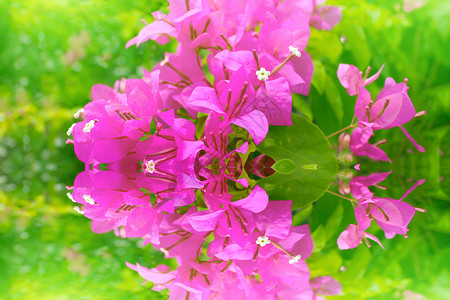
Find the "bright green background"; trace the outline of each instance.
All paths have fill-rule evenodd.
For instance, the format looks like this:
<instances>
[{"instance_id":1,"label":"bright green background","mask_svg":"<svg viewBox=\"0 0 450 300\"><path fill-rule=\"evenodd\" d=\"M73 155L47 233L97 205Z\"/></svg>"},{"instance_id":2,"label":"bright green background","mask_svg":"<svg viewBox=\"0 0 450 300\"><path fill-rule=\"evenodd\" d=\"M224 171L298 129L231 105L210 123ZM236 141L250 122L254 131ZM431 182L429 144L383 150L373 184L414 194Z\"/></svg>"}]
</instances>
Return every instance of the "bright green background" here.
<instances>
[{"instance_id":1,"label":"bright green background","mask_svg":"<svg viewBox=\"0 0 450 300\"><path fill-rule=\"evenodd\" d=\"M67 129L73 121L72 114L89 100L90 87L98 82L111 85L121 77L138 77L141 67L151 68L174 45L162 46L149 41L138 48L125 49L124 44L142 28L141 18L151 22L149 13L164 5L164 1L92 1L21 0L23 1L0 1L0 299L152 299L165 298L149 290L150 284L141 285L142 279L134 272L125 267L125 261L138 262L150 267L162 262L162 256L148 246L142 248L136 239L122 240L111 233L100 235L91 233L88 220L73 211L71 202L65 196L65 185L71 185L75 176L83 167L76 159L72 147L64 144ZM408 14L402 9L402 1L378 0L337 0L327 2L341 6L344 14L342 22L331 32L313 30L309 48L315 63L315 73L310 97L296 99L295 108L313 120L327 135L351 123L354 101L339 84L335 73L339 62L354 64L363 70L369 64L376 70L386 64L380 79L370 87L374 93L381 88L386 77L391 76L398 81L408 78L411 98L418 111L427 110L426 116L411 121L406 127L427 152L410 154L411 145L397 128L377 135L376 139L389 139L382 147L392 159L393 164L377 164L361 158L362 172L394 170L384 185L389 189L379 194L398 199L414 180L424 178L428 181L405 199L410 203L428 210L426 214L417 213L411 224L409 238L384 239L381 231L374 231L387 248L385 252L375 244L371 249L362 245L355 250L337 251L336 238L348 223L354 223L351 206L347 201L328 195L295 215L296 223L310 223L315 243L315 253L308 262L314 275L333 275L343 283L345 293L337 299L402 299L405 289L422 294L431 299L449 298L450 216L450 130L450 37L450 3L435 0Z\"/></svg>"}]
</instances>

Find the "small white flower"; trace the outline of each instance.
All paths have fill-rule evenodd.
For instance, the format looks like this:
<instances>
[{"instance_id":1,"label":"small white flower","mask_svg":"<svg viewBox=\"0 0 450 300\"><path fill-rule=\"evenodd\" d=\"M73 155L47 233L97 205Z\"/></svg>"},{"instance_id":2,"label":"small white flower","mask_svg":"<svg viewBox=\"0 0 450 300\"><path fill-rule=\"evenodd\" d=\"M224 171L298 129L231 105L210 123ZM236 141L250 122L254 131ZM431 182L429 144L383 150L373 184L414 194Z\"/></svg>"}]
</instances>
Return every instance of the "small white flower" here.
<instances>
[{"instance_id":1,"label":"small white flower","mask_svg":"<svg viewBox=\"0 0 450 300\"><path fill-rule=\"evenodd\" d=\"M296 57L301 57L301 53L298 49L298 48L292 46L292 45L290 46L289 47L289 52L293 55L298 56Z\"/></svg>"},{"instance_id":2,"label":"small white flower","mask_svg":"<svg viewBox=\"0 0 450 300\"><path fill-rule=\"evenodd\" d=\"M290 264L293 264L297 262L301 259L301 255L297 255L297 256L291 258L289 261Z\"/></svg>"},{"instance_id":3,"label":"small white flower","mask_svg":"<svg viewBox=\"0 0 450 300\"><path fill-rule=\"evenodd\" d=\"M74 126L75 128L76 123L72 124L70 128L67 130L67 135L70 136L73 132Z\"/></svg>"},{"instance_id":4,"label":"small white flower","mask_svg":"<svg viewBox=\"0 0 450 300\"><path fill-rule=\"evenodd\" d=\"M80 109L72 116L75 116L73 117L77 119L81 118L81 117L84 113L84 109L82 108Z\"/></svg>"},{"instance_id":5,"label":"small white flower","mask_svg":"<svg viewBox=\"0 0 450 300\"><path fill-rule=\"evenodd\" d=\"M146 172L150 173L154 173L155 169L155 165L156 166L154 161L152 160L147 161L144 165L144 168Z\"/></svg>"},{"instance_id":6,"label":"small white flower","mask_svg":"<svg viewBox=\"0 0 450 300\"><path fill-rule=\"evenodd\" d=\"M76 202L73 197L71 193L69 192L66 194L69 199L73 202Z\"/></svg>"},{"instance_id":7,"label":"small white flower","mask_svg":"<svg viewBox=\"0 0 450 300\"><path fill-rule=\"evenodd\" d=\"M261 245L259 246L263 247L268 244L270 244L270 241L268 237L266 236L261 236L256 240L256 244Z\"/></svg>"},{"instance_id":8,"label":"small white flower","mask_svg":"<svg viewBox=\"0 0 450 300\"><path fill-rule=\"evenodd\" d=\"M81 214L84 214L84 210L81 208L79 207L81 206L76 206L75 205L74 210Z\"/></svg>"},{"instance_id":9,"label":"small white flower","mask_svg":"<svg viewBox=\"0 0 450 300\"><path fill-rule=\"evenodd\" d=\"M88 203L91 205L97 205L94 200L90 195L83 195L83 199Z\"/></svg>"},{"instance_id":10,"label":"small white flower","mask_svg":"<svg viewBox=\"0 0 450 300\"><path fill-rule=\"evenodd\" d=\"M83 132L86 133L91 132L92 128L94 128L95 124L95 122L98 120L92 120L88 122L83 129Z\"/></svg>"},{"instance_id":11,"label":"small white flower","mask_svg":"<svg viewBox=\"0 0 450 300\"><path fill-rule=\"evenodd\" d=\"M258 80L262 81L266 81L269 77L271 73L271 72L266 70L265 68L261 67L261 69L257 71L256 70L256 74L258 78Z\"/></svg>"}]
</instances>

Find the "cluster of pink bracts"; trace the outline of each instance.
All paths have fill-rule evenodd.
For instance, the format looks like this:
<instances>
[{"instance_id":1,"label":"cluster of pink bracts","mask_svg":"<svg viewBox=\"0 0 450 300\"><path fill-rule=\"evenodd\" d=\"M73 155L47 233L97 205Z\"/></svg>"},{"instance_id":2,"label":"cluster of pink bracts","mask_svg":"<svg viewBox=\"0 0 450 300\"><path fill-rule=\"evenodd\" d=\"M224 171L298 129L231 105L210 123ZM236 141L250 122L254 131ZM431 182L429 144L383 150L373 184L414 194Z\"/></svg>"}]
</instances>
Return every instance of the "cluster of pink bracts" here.
<instances>
[{"instance_id":1,"label":"cluster of pink bracts","mask_svg":"<svg viewBox=\"0 0 450 300\"><path fill-rule=\"evenodd\" d=\"M418 151L425 152L424 148L418 144L406 131L402 126L416 116L421 116L424 112L416 113L407 92L407 79L403 82L397 83L391 78L387 78L384 86L374 101L365 86L376 80L381 72L382 68L374 75L367 79L371 68L367 69L365 76L353 65L341 64L338 69L338 77L341 83L346 89L348 94L352 96L357 95L355 110L355 117L358 121L356 125L351 124L348 128L357 127L352 131L351 136L346 133L340 134L340 151L347 146L355 156L366 156L373 160L392 162L384 151L376 146L387 141L379 141L376 145L369 143L369 139L374 135L374 131L382 129L389 129L399 126ZM369 246L368 239L372 239L383 247L378 239L365 231L370 227L372 220L375 220L378 225L385 233L386 238L393 238L397 233L407 237L408 226L416 210L423 211L422 209L416 208L405 202L401 201L417 186L424 183L423 179L418 181L398 200L375 197L373 192L369 191L370 186L378 186L391 172L377 173L364 177L356 176L346 185L341 182L340 192L345 195L350 193L356 200L355 215L358 225L351 224L338 238L338 245L340 249L356 248L364 239ZM359 170L359 163L355 168Z\"/></svg>"},{"instance_id":2,"label":"cluster of pink bracts","mask_svg":"<svg viewBox=\"0 0 450 300\"><path fill-rule=\"evenodd\" d=\"M92 230L98 234L114 230L120 237L140 237L170 258L176 258L179 266L175 271L164 265L149 269L139 265L127 264L145 279L154 283L154 290L170 289L170 299L321 299L320 295L333 295L341 292L340 284L330 277L311 277L305 260L312 254L313 245L308 225L292 226L291 201L270 201L263 187L249 184L244 166L250 147L264 140L270 125L291 125L292 93L308 95L313 69L311 57L304 50L309 40L310 26L324 30L330 30L341 19L341 10L331 6L316 6L325 1L303 0L227 0L169 0L170 15L154 12L155 21L145 26L127 45L140 44L150 39L162 44L174 38L179 42L177 52L169 55L150 72L145 70L143 78L118 81L114 89L104 85L93 86L92 101L74 115L81 120L69 129L77 156L87 167L76 177L70 198L79 205L74 208L92 221ZM396 84L390 79L373 105L364 85L374 80L363 80L358 70L351 66L339 68L339 78L350 93L359 95L355 112L359 126L352 133L350 148L356 155L367 155L374 159L388 160L387 156L368 141L374 130L397 126L412 118L410 101L406 93L406 83ZM403 233L410 218L403 215L405 202L374 197L367 187L384 179L385 173L366 178L355 177L350 184L353 196L360 201L356 209L358 225L352 225L340 236L339 245L343 248L355 247L364 236L374 238L365 232L373 217L388 234ZM398 217L389 215L392 210L401 214L401 226L391 223Z\"/></svg>"}]
</instances>

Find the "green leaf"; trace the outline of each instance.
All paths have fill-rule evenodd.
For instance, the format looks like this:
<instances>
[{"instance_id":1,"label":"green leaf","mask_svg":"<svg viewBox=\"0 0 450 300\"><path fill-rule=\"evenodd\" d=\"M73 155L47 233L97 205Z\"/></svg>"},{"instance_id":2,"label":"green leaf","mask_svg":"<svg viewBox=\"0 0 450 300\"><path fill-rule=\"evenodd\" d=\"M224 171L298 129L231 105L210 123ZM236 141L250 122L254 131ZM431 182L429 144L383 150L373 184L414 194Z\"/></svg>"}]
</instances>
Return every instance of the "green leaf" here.
<instances>
[{"instance_id":1,"label":"green leaf","mask_svg":"<svg viewBox=\"0 0 450 300\"><path fill-rule=\"evenodd\" d=\"M320 95L322 95L326 87L325 82L326 84L326 75L327 77L326 71L324 66L321 62L317 60L313 60L314 67L314 71L311 84L316 88Z\"/></svg>"},{"instance_id":2,"label":"green leaf","mask_svg":"<svg viewBox=\"0 0 450 300\"><path fill-rule=\"evenodd\" d=\"M339 202L336 209L332 215L328 220L326 224L325 229L327 236L327 240L331 238L336 232L340 225L342 221L344 210L341 203Z\"/></svg>"},{"instance_id":3,"label":"green leaf","mask_svg":"<svg viewBox=\"0 0 450 300\"><path fill-rule=\"evenodd\" d=\"M297 94L292 94L293 107L301 114L303 115L308 119L312 121L313 120L313 116L310 105L307 102L301 95Z\"/></svg>"},{"instance_id":4,"label":"green leaf","mask_svg":"<svg viewBox=\"0 0 450 300\"><path fill-rule=\"evenodd\" d=\"M289 159L282 159L274 164L272 167L275 171L284 174L289 174L291 173L297 168L295 164Z\"/></svg>"},{"instance_id":5,"label":"green leaf","mask_svg":"<svg viewBox=\"0 0 450 300\"><path fill-rule=\"evenodd\" d=\"M298 211L294 214L292 222L293 226L302 225L311 214L313 209L313 205L310 205L306 207L305 208Z\"/></svg>"},{"instance_id":6,"label":"green leaf","mask_svg":"<svg viewBox=\"0 0 450 300\"><path fill-rule=\"evenodd\" d=\"M277 126L271 127L267 136L263 143L258 146L258 150L273 158L276 162L280 163L287 160L292 162L297 168L288 174L283 174L278 172L271 176L259 180L258 184L262 186L268 193L271 199L284 200L293 200L293 209L302 208L315 201L326 191L337 172L337 161L327 139L317 126L313 124L304 117L297 115L292 115L293 126Z\"/></svg>"},{"instance_id":7,"label":"green leaf","mask_svg":"<svg viewBox=\"0 0 450 300\"><path fill-rule=\"evenodd\" d=\"M311 271L311 277L322 276L328 276L337 273L341 267L343 262L343 261L337 250L334 250L326 254L318 253L314 253L308 260L308 265Z\"/></svg>"},{"instance_id":8,"label":"green leaf","mask_svg":"<svg viewBox=\"0 0 450 300\"><path fill-rule=\"evenodd\" d=\"M314 253L320 252L324 247L326 243L327 238L327 234L325 230L324 226L320 225L311 235L314 243L314 247L313 252Z\"/></svg>"}]
</instances>

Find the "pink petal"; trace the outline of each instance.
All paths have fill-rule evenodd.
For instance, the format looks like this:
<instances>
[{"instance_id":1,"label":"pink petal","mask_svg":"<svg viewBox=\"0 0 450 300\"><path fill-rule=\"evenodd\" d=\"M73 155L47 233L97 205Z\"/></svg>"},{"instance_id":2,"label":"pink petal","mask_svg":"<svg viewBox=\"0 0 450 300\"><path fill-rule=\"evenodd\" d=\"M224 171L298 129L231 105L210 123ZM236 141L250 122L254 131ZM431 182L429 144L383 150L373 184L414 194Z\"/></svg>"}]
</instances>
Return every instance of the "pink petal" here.
<instances>
[{"instance_id":1,"label":"pink petal","mask_svg":"<svg viewBox=\"0 0 450 300\"><path fill-rule=\"evenodd\" d=\"M211 231L216 229L217 223L219 220L224 214L224 210L219 210L211 213L208 211L200 211L188 217L189 222L192 226L197 232L206 232Z\"/></svg>"},{"instance_id":2,"label":"pink petal","mask_svg":"<svg viewBox=\"0 0 450 300\"><path fill-rule=\"evenodd\" d=\"M246 129L250 134L254 140L256 145L263 141L266 136L269 129L267 119L263 112L256 110L254 110L249 113L243 116L231 120L231 124L232 123Z\"/></svg>"},{"instance_id":3,"label":"pink petal","mask_svg":"<svg viewBox=\"0 0 450 300\"><path fill-rule=\"evenodd\" d=\"M110 87L106 85L102 84L97 84L92 87L91 92L91 98L93 101L102 100L111 100L115 98L115 94L114 90Z\"/></svg>"},{"instance_id":4,"label":"pink petal","mask_svg":"<svg viewBox=\"0 0 450 300\"><path fill-rule=\"evenodd\" d=\"M267 236L272 237L276 237L282 239L286 237L289 233L291 229L292 221L292 214L291 209L292 201L269 201L269 202L264 211L254 215L256 226L259 230Z\"/></svg>"},{"instance_id":5,"label":"pink petal","mask_svg":"<svg viewBox=\"0 0 450 300\"><path fill-rule=\"evenodd\" d=\"M379 239L375 236L368 233L364 233L364 236L374 241L379 244L382 248L384 250L385 250L384 246L381 243Z\"/></svg>"},{"instance_id":6,"label":"pink petal","mask_svg":"<svg viewBox=\"0 0 450 300\"><path fill-rule=\"evenodd\" d=\"M91 222L91 228L94 233L98 233L99 234L108 232L114 229L115 226L117 222L116 220L99 221L95 221L95 220Z\"/></svg>"},{"instance_id":7,"label":"pink petal","mask_svg":"<svg viewBox=\"0 0 450 300\"><path fill-rule=\"evenodd\" d=\"M405 192L399 200L402 200L418 186L424 183L425 181L425 179L420 179L422 180L419 180L410 188Z\"/></svg>"},{"instance_id":8,"label":"pink petal","mask_svg":"<svg viewBox=\"0 0 450 300\"><path fill-rule=\"evenodd\" d=\"M224 113L223 109L219 103L216 92L214 88L200 86L195 88L190 97L187 105L191 108L204 113L208 113L212 111L219 113Z\"/></svg>"},{"instance_id":9,"label":"pink petal","mask_svg":"<svg viewBox=\"0 0 450 300\"><path fill-rule=\"evenodd\" d=\"M146 25L139 33L137 37L136 44L138 46L142 43L150 39L155 40L156 40L162 35L173 35L176 33L176 29L172 26L167 23L167 22L156 20L150 24Z\"/></svg>"},{"instance_id":10,"label":"pink petal","mask_svg":"<svg viewBox=\"0 0 450 300\"><path fill-rule=\"evenodd\" d=\"M398 125L404 134L408 139L414 146L417 150L421 152L425 152L425 149L414 140L409 134L404 127Z\"/></svg>"},{"instance_id":11,"label":"pink petal","mask_svg":"<svg viewBox=\"0 0 450 300\"><path fill-rule=\"evenodd\" d=\"M338 238L337 243L340 250L351 249L356 248L360 243L362 239L363 235L362 233L358 233L357 230L357 226L353 224L350 224L340 235Z\"/></svg>"},{"instance_id":12,"label":"pink petal","mask_svg":"<svg viewBox=\"0 0 450 300\"><path fill-rule=\"evenodd\" d=\"M372 103L371 96L369 92L365 87L359 85L358 90L358 96L357 101L355 107L355 114L356 118L360 121L368 122L368 118L366 112L366 108L368 108L370 103Z\"/></svg>"},{"instance_id":13,"label":"pink petal","mask_svg":"<svg viewBox=\"0 0 450 300\"><path fill-rule=\"evenodd\" d=\"M258 90L253 107L265 114L270 125L292 125L291 117L292 107L292 95L288 83L285 78L281 77L274 80L267 80Z\"/></svg>"},{"instance_id":14,"label":"pink petal","mask_svg":"<svg viewBox=\"0 0 450 300\"><path fill-rule=\"evenodd\" d=\"M330 30L339 23L342 17L342 11L338 7L334 6L323 6L316 8L315 15L311 19L311 25L315 28L321 30Z\"/></svg>"},{"instance_id":15,"label":"pink petal","mask_svg":"<svg viewBox=\"0 0 450 300\"><path fill-rule=\"evenodd\" d=\"M379 69L377 73L376 73L372 76L365 80L364 85L367 85L375 81L379 76L381 72L384 67L384 64L383 64L380 69Z\"/></svg>"},{"instance_id":16,"label":"pink petal","mask_svg":"<svg viewBox=\"0 0 450 300\"><path fill-rule=\"evenodd\" d=\"M268 196L264 189L256 185L253 189L249 196L240 200L233 202L231 205L245 209L250 211L254 213L258 213L262 211L267 207L268 201Z\"/></svg>"},{"instance_id":17,"label":"pink petal","mask_svg":"<svg viewBox=\"0 0 450 300\"><path fill-rule=\"evenodd\" d=\"M128 79L126 82L127 103L134 115L138 118L152 118L157 112L157 104L155 99L147 83L140 79Z\"/></svg>"}]
</instances>

